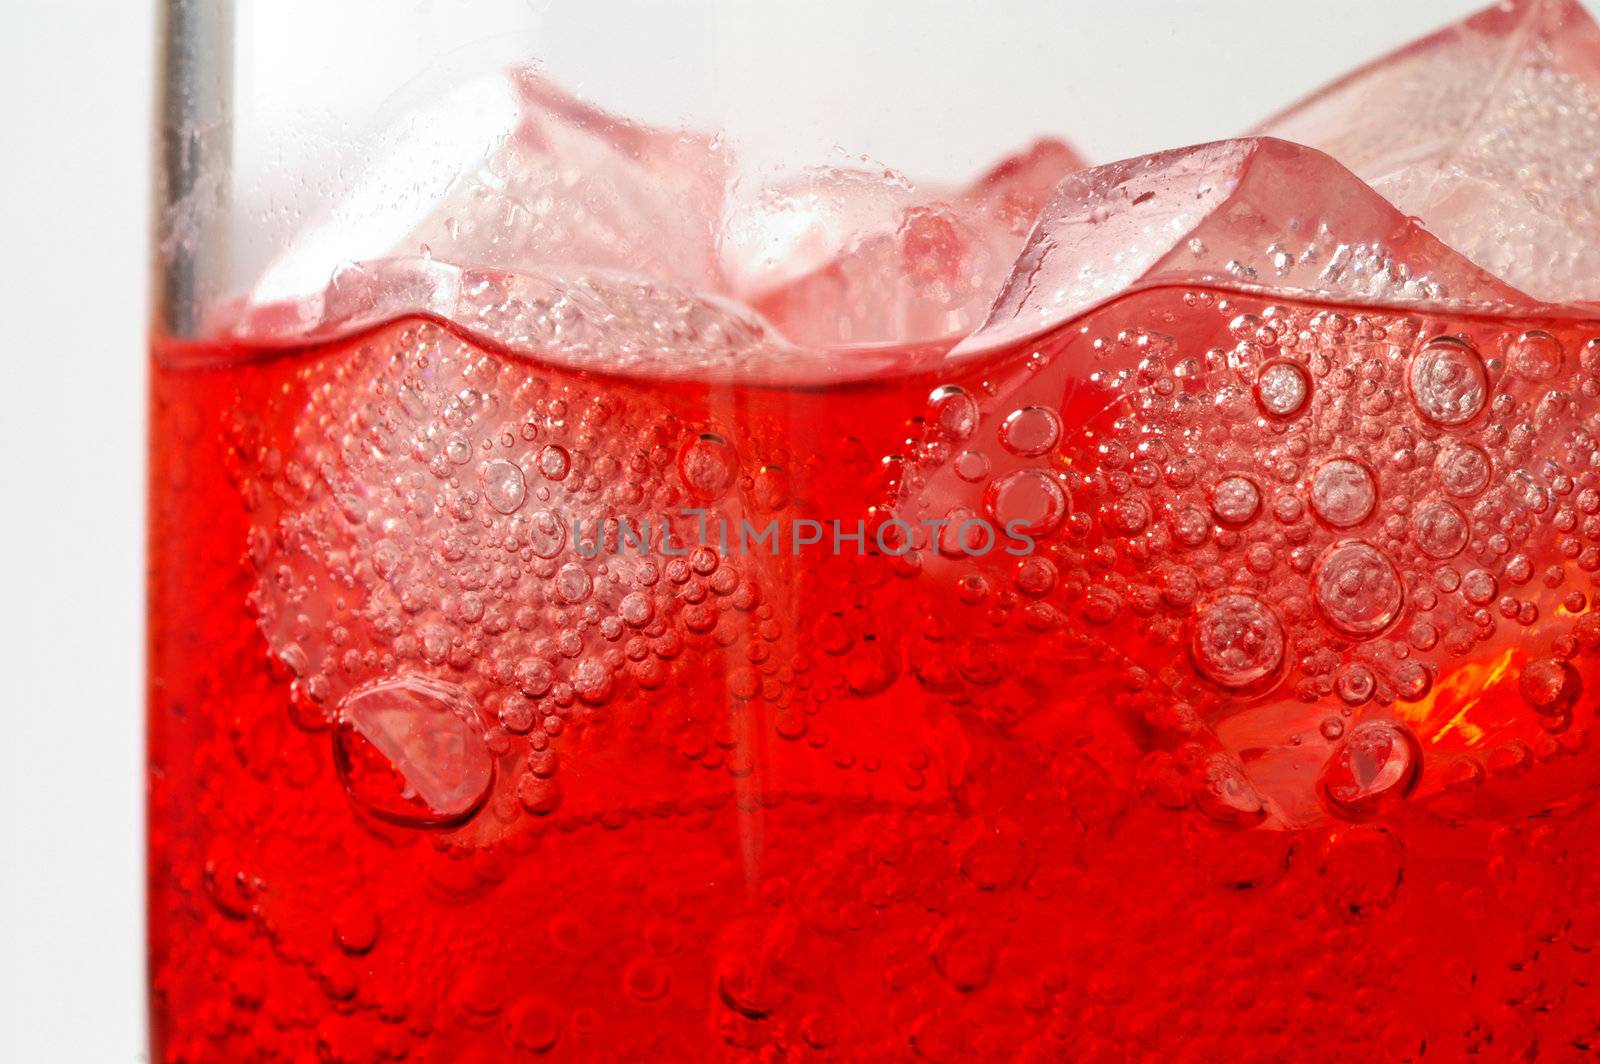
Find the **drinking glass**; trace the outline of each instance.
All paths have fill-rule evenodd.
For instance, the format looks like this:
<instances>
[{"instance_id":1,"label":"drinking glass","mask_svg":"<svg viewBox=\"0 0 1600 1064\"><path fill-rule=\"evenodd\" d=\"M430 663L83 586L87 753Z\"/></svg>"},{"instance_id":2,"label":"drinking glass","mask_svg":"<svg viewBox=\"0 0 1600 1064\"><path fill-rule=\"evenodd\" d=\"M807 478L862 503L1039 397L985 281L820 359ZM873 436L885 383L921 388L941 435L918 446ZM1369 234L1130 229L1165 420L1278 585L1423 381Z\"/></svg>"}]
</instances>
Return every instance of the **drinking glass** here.
<instances>
[{"instance_id":1,"label":"drinking glass","mask_svg":"<svg viewBox=\"0 0 1600 1064\"><path fill-rule=\"evenodd\" d=\"M1269 118L1333 74L1456 12L1377 5L1093 10L1065 4L644 2L165 2L151 371L148 924L155 1061L833 1060L1580 1060L1600 1035L1593 688L1600 539L1599 205L1600 30L1571 2L1508 2L1388 56Z\"/></svg>"}]
</instances>

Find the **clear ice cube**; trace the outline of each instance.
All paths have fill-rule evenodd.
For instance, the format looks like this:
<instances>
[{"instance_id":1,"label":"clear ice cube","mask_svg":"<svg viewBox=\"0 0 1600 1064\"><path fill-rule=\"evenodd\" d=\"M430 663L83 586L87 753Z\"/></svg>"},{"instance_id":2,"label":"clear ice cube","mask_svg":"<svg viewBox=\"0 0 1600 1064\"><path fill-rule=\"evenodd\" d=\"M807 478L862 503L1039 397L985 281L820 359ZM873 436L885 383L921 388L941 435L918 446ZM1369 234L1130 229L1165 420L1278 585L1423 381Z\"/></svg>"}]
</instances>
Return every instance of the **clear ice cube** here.
<instances>
[{"instance_id":1,"label":"clear ice cube","mask_svg":"<svg viewBox=\"0 0 1600 1064\"><path fill-rule=\"evenodd\" d=\"M1509 0L1403 48L1330 85L1263 124L1258 132L1315 146L1339 159L1405 212L1417 216L1442 240L1511 284L1544 301L1571 302L1600 299L1600 28L1576 0Z\"/></svg>"},{"instance_id":2,"label":"clear ice cube","mask_svg":"<svg viewBox=\"0 0 1600 1064\"><path fill-rule=\"evenodd\" d=\"M1453 251L1330 157L1316 150L1272 138L1248 138L1168 151L1076 172L1058 185L981 329L955 348L954 355L1018 342L1060 325L1126 291L1156 287L1214 285L1349 302L1487 307L1525 304L1527 298Z\"/></svg>"},{"instance_id":3,"label":"clear ice cube","mask_svg":"<svg viewBox=\"0 0 1600 1064\"><path fill-rule=\"evenodd\" d=\"M916 187L895 172L837 168L811 171L794 180L761 190L748 205L731 214L723 249L724 267L733 291L795 342L827 347L940 341L964 335L981 322L1023 243L1023 239L1056 184L1083 162L1062 142L1046 140L1003 161L969 187L955 191Z\"/></svg>"},{"instance_id":4,"label":"clear ice cube","mask_svg":"<svg viewBox=\"0 0 1600 1064\"><path fill-rule=\"evenodd\" d=\"M324 294L348 263L423 259L463 268L503 270L530 276L555 271L621 271L694 290L719 289L716 237L732 163L719 138L650 128L618 118L562 93L522 68L469 81L432 103L404 114L365 147L359 173L326 212L305 226L271 265L251 296L256 307Z\"/></svg>"}]
</instances>

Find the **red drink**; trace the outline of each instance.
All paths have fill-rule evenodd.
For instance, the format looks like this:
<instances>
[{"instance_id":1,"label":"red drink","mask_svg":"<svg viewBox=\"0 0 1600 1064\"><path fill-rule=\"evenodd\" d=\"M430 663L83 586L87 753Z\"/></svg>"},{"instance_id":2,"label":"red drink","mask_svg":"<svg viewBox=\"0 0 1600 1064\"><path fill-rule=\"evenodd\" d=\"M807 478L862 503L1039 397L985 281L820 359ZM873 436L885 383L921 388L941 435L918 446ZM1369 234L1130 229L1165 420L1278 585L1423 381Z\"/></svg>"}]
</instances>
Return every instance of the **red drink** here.
<instances>
[{"instance_id":1,"label":"red drink","mask_svg":"<svg viewBox=\"0 0 1600 1064\"><path fill-rule=\"evenodd\" d=\"M404 319L342 341L292 350L158 350L153 417L152 904L157 1031L163 1059L495 1060L545 1050L574 1059L693 1059L783 1054L806 1059L1311 1059L1508 1058L1536 1046L1575 1060L1597 1022L1592 710L1578 695L1600 642L1589 612L1597 490L1582 413L1600 387L1593 326L1438 318L1306 305L1200 290L1157 290L1109 306L1090 325L950 368L890 370L827 389L604 376L490 349L439 323ZM648 519L686 506L708 510L711 548L675 554L573 543L571 516ZM1445 334L1447 355L1488 382L1465 431L1426 418L1405 380ZM1035 549L998 542L874 541L888 514L915 522L956 513L1024 523ZM717 549L717 521L780 522L782 546ZM793 545L802 520L828 529L821 543ZM676 517L674 545L697 540L695 519Z\"/></svg>"},{"instance_id":2,"label":"red drink","mask_svg":"<svg viewBox=\"0 0 1600 1064\"><path fill-rule=\"evenodd\" d=\"M1546 255L1508 254L1492 276L1326 155L1272 138L1222 142L1082 171L1066 147L1045 141L942 199L846 171L781 190L752 229L784 251L717 226L729 161L717 145L619 123L521 78L524 123L486 185L434 211L396 254L342 269L312 299L258 298L200 342L157 338L153 362L150 887L154 1041L160 1061L837 1060L1578 1061L1600 1052L1600 752L1593 735L1600 652L1600 323L1585 303L1580 199L1564 221L1507 197L1489 237L1466 220L1495 185L1431 183L1389 164L1393 143L1362 133L1371 179L1479 246L1534 233ZM1569 4L1495 11L1392 59L1461 72L1507 61L1489 43L1577 25ZM589 168L628 194L540 198L555 175ZM1312 134L1380 65L1284 120ZM1545 57L1528 67L1573 100L1589 91ZM629 235L670 236L645 255ZM553 259L521 270L529 246Z\"/></svg>"}]
</instances>

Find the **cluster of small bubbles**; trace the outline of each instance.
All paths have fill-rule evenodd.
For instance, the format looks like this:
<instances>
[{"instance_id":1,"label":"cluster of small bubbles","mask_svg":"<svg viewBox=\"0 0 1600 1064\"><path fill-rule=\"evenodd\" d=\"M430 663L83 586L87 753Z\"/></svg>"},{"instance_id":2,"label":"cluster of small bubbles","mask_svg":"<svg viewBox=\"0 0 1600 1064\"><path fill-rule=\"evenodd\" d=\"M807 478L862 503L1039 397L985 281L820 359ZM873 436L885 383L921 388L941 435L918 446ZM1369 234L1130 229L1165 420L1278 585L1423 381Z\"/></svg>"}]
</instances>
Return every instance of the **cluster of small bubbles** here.
<instances>
[{"instance_id":1,"label":"cluster of small bubbles","mask_svg":"<svg viewBox=\"0 0 1600 1064\"><path fill-rule=\"evenodd\" d=\"M1524 381L1559 390L1562 355L1529 332L1487 364L1462 340L1415 345L1437 326L1370 313L1227 307L1204 342L1112 329L1081 376L1036 355L1028 388L1007 397L1005 377L899 396L889 416L812 454L784 451L782 413L738 408L739 430L705 420L699 391L678 405L620 387L602 404L487 357L466 372L432 341L414 417L381 398L352 418L314 408L304 422L323 449L273 458L285 496L253 508L248 552L270 620L261 626L325 762L330 742L359 822L442 895L473 917L568 881L569 857L607 830L628 850L652 833L621 831L634 815L692 816L683 855L632 875L643 916L667 916L642 883L739 884L738 855L720 869L690 852L729 823L769 824L754 934L725 943L729 963L667 960L700 925L643 933L625 904L607 941L590 940L571 906L549 929L551 952L608 959L556 1006L551 986L469 983L394 1025L417 1033L463 1021L519 1052L590 1054L585 1038L619 1006L664 1025L700 996L739 1057L828 1049L850 1058L867 1022L831 1007L806 968L843 949L882 958L901 1039L874 1052L1009 1059L1030 1026L1033 1052L1109 1059L1146 1035L1134 994L1204 1012L1206 1003L1175 983L1129 986L1125 976L1041 971L1010 924L1106 903L1079 859L1089 848L1152 838L1151 854L1180 839L1205 880L1231 889L1190 928L1200 956L1233 970L1285 971L1300 938L1230 930L1226 912L1247 900L1270 923L1313 935L1316 984L1358 979L1359 990L1293 1016L1243 983L1234 1020L1269 1031L1291 1055L1301 1024L1355 1029L1401 985L1416 929L1366 921L1407 889L1431 905L1431 859L1404 876L1407 845L1430 846L1437 826L1395 807L1417 788L1468 775L1511 778L1578 750L1586 659L1600 650L1585 571L1600 571L1600 484L1574 421L1543 421ZM795 593L764 596L754 579L769 570L703 549L678 558L592 557L572 549L614 532L572 532L572 514L646 513L727 497L729 510L854 509L861 483L870 515L947 517L944 530L907 532L911 557L772 564ZM416 947L410 911L333 905L316 923L315 980L355 1023L369 1019L368 972ZM284 892L260 886L234 854L213 854L204 886L231 927L274 919ZM676 772L718 771L747 782L722 806L695 792L596 813L611 789L644 791L655 752ZM969 553L976 512L1050 540L1025 557ZM986 822L970 845L946 812L957 785L976 809L998 795L1026 827ZM1108 731L1076 744L1093 717L1060 721L1078 669L1110 703ZM1016 1003L1041 1021L968 1032L947 1004ZM1172 919L1141 904L1172 869L1107 885L1145 932ZM413 669L458 681L468 693L348 690L368 677L409 678ZM1367 1057L1417 1056L1414 1028L1387 1024L1359 1042ZM865 791L848 817L823 816L821 846L785 846L797 824ZM1525 712L1450 714L1517 687ZM1182 817L1129 804L1130 758L1153 798ZM1008 775L1007 750L1043 749L1042 771ZM970 771L940 763L946 741L978 755ZM1014 737L981 750L983 734L1027 720ZM1218 299L1190 292L1198 324ZM812 611L799 634L782 631L795 609ZM870 846L844 840L862 818ZM833 770L863 773L834 792ZM298 513L318 536L294 537ZM1560 558L1540 538L1554 524Z\"/></svg>"},{"instance_id":2,"label":"cluster of small bubbles","mask_svg":"<svg viewBox=\"0 0 1600 1064\"><path fill-rule=\"evenodd\" d=\"M606 727L612 703L667 684L690 639L711 642L753 662L751 693L782 705L797 672L776 653L786 632L752 580L710 550L660 563L625 547L620 516L649 518L740 491L740 501L764 513L788 504L790 452L754 448L747 464L730 438L673 415L649 392L606 395L534 375L437 332L397 329L388 348L364 347L358 360L297 370L314 397L308 407L280 411L294 433L295 460L263 457L248 469L264 484L250 555L259 574L252 610L309 729L331 729L335 767L353 806L372 821L434 831L440 849L452 852L519 833L562 808L565 788L553 769L561 734ZM734 771L733 757L702 756L701 765ZM686 519L670 532L680 542L696 533ZM579 524L574 515L619 514Z\"/></svg>"},{"instance_id":3,"label":"cluster of small bubbles","mask_svg":"<svg viewBox=\"0 0 1600 1064\"><path fill-rule=\"evenodd\" d=\"M1353 783L1339 787L1330 768L1322 804L1349 818L1365 794L1404 795L1414 780L1415 736L1398 732L1381 762L1404 779L1398 787L1365 772L1378 744L1371 730L1351 738L1349 716L1361 706L1402 707L1412 720L1462 695L1454 661L1505 633L1501 616L1543 638L1542 619L1583 617L1589 601L1570 597L1571 572L1560 566L1539 570L1529 543L1537 522L1553 522L1570 568L1599 567L1600 496L1586 432L1570 433L1543 464L1535 460L1543 431L1562 432L1577 414L1569 398L1524 395L1531 380L1561 391L1566 359L1552 335L1530 329L1492 360L1478 353L1486 329L1441 336L1434 320L1284 308L1252 315L1230 300L1205 301L1194 293L1189 308L1215 307L1233 338L1187 350L1180 341L1128 331L1100 337L1092 356L1104 366L1142 344L1136 372L1098 371L1093 383L1120 397L1068 444L1059 467L1075 495L1055 591L1087 622L1137 629L1151 649L1133 670L1152 667L1173 644L1186 645L1193 675L1163 677L1208 721L1225 722L1260 697L1339 706L1344 716L1315 719L1311 734L1338 746ZM1561 606L1520 590L1543 577ZM1273 782L1273 800L1294 804L1288 782ZM1286 746L1305 742L1306 729L1278 736ZM1214 737L1227 749L1233 728L1219 723ZM1031 586L1020 569L1013 581L1019 593Z\"/></svg>"}]
</instances>

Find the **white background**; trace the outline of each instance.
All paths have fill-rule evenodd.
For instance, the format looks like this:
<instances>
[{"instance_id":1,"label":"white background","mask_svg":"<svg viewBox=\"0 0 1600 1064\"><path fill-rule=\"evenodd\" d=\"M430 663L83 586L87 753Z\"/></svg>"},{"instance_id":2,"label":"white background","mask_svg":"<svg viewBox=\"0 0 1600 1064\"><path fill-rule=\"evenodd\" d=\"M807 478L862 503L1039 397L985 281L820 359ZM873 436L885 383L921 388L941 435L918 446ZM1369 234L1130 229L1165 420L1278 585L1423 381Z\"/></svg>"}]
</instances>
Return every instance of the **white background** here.
<instances>
[{"instance_id":1,"label":"white background","mask_svg":"<svg viewBox=\"0 0 1600 1064\"><path fill-rule=\"evenodd\" d=\"M142 973L141 599L146 252L156 4L137 0L0 0L0 471L0 700L5 844L0 861L0 995L12 1011L5 1032L17 1064L125 1062L145 1057ZM939 114L902 107L906 120L947 125L969 141L989 125L984 101L1013 80L1051 94L1035 112L1061 115L1057 128L1011 131L1016 113L993 117L998 137L1055 131L1097 160L1232 135L1340 71L1478 6L1470 0L1135 0L1058 4L1049 36L1027 32L1033 2L989 3L992 33L974 70L917 24L938 16L934 0L874 8L875 40L899 40L898 59L876 45L852 48L815 17L794 26L793 4L707 0L695 22L666 0L613 1L603 27L643 25L619 45L571 31L580 0L477 0L452 4L393 0L383 21L391 29L402 16L419 20L387 61L404 63L404 48L452 36L481 47L452 53L459 66L514 29L523 40L530 26L565 44L551 70L602 70L647 52L695 51L680 36L723 18L760 33L767 11L786 11L787 67L774 60L773 83L800 76L822 45L834 42L824 94L837 95L841 125L863 126L870 102L849 106L862 63L909 62L913 78L940 78ZM272 78L298 64L342 71L339 98L280 106L279 116L315 115L338 124L342 106L363 106L358 54L321 30L374 27L366 0L276 0L277 57L255 72L254 106L273 108ZM880 143L843 145L909 168L922 160L896 159L893 136ZM1012 40L1027 41L1027 70L993 63ZM493 14L468 27L457 13L476 8ZM269 8L242 0L244 25ZM719 62L749 67L749 55L723 55ZM1041 55L1058 64L1040 75ZM958 91L980 80L988 91Z\"/></svg>"}]
</instances>

